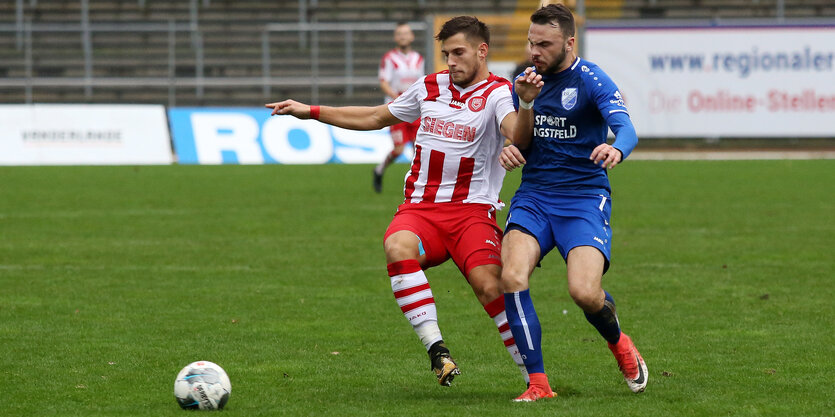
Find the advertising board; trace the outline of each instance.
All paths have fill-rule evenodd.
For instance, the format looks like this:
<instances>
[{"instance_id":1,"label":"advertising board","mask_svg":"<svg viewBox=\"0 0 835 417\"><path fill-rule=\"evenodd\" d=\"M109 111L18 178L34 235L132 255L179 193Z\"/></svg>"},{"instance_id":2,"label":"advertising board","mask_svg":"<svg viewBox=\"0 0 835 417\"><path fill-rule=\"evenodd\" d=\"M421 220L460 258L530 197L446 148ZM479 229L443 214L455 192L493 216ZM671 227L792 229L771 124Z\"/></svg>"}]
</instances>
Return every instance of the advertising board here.
<instances>
[{"instance_id":1,"label":"advertising board","mask_svg":"<svg viewBox=\"0 0 835 417\"><path fill-rule=\"evenodd\" d=\"M171 145L164 107L160 105L50 104L0 105L0 165L122 165L145 164L170 164L172 160Z\"/></svg>"},{"instance_id":2,"label":"advertising board","mask_svg":"<svg viewBox=\"0 0 835 417\"><path fill-rule=\"evenodd\" d=\"M175 108L168 110L174 146L179 162L185 164L268 164L380 163L393 147L387 128L374 131L356 131L334 127L314 120L300 120L290 116L270 116L269 109L255 108L225 109L196 108ZM411 160L411 149L399 157L401 162Z\"/></svg>"},{"instance_id":3,"label":"advertising board","mask_svg":"<svg viewBox=\"0 0 835 417\"><path fill-rule=\"evenodd\" d=\"M640 137L835 137L835 26L818 26L692 27L589 27L586 31L586 58L600 66L618 85Z\"/></svg>"}]
</instances>

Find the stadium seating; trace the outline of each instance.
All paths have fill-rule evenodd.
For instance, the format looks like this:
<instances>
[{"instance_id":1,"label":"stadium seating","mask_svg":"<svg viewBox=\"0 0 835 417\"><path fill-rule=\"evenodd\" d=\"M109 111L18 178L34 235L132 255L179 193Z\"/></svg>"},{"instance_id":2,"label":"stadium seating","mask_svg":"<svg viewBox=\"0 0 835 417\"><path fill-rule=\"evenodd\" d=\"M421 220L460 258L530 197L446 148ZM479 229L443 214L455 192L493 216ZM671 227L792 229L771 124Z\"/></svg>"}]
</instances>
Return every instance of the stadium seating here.
<instances>
[{"instance_id":1,"label":"stadium seating","mask_svg":"<svg viewBox=\"0 0 835 417\"><path fill-rule=\"evenodd\" d=\"M655 18L678 19L716 19L757 18L776 18L777 0L624 0L623 18ZM785 18L810 18L831 17L835 16L835 4L830 0L785 0Z\"/></svg>"},{"instance_id":2,"label":"stadium seating","mask_svg":"<svg viewBox=\"0 0 835 417\"><path fill-rule=\"evenodd\" d=\"M464 14L521 16L524 27L526 15L539 3L535 0L319 0L315 2L242 0L203 0L181 1L145 0L88 0L88 15L95 30L90 33L91 67L85 67L81 0L24 0L21 16L14 0L0 3L0 103L42 102L123 102L191 105L253 106L270 98L291 97L309 101L318 95L319 102L333 104L379 104L382 95L374 84L379 58L392 45L388 32L353 32L352 56L346 56L346 31L323 31L317 34L320 42L318 76L339 80L350 66L355 76L366 80L364 85L349 88L340 82L324 83L314 90L306 80L312 70L309 34L276 31L269 33L269 79L275 84L266 88L260 83L264 78L262 35L265 25L275 23L322 22L367 22L422 21L432 14ZM747 17L774 18L777 0L586 0L586 19L690 18L713 19ZM786 17L835 17L835 4L830 0L786 0ZM42 29L50 25L50 31L36 30L31 33L32 68L26 68L27 39L19 30L20 18ZM415 47L425 55L425 43L418 41ZM498 30L500 37L517 30ZM177 84L168 83L173 75ZM89 84L88 74L96 81ZM495 41L500 46L503 38Z\"/></svg>"}]
</instances>

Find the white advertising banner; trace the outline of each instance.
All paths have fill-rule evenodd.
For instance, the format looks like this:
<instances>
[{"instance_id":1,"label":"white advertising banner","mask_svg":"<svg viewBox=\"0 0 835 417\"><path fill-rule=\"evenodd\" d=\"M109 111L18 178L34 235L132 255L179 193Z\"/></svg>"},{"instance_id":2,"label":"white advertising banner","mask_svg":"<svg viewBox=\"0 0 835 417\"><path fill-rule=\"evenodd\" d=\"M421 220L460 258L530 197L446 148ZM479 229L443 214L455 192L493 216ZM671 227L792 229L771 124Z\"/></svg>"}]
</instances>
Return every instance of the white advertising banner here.
<instances>
[{"instance_id":1,"label":"white advertising banner","mask_svg":"<svg viewBox=\"0 0 835 417\"><path fill-rule=\"evenodd\" d=\"M85 105L36 104L32 105L0 105L0 165L122 165L145 164L170 164L173 159L164 105Z\"/></svg>"},{"instance_id":2,"label":"white advertising banner","mask_svg":"<svg viewBox=\"0 0 835 417\"><path fill-rule=\"evenodd\" d=\"M600 66L619 87L640 137L835 137L835 25L823 26L690 27L678 28L587 28L585 41L586 57Z\"/></svg>"}]
</instances>

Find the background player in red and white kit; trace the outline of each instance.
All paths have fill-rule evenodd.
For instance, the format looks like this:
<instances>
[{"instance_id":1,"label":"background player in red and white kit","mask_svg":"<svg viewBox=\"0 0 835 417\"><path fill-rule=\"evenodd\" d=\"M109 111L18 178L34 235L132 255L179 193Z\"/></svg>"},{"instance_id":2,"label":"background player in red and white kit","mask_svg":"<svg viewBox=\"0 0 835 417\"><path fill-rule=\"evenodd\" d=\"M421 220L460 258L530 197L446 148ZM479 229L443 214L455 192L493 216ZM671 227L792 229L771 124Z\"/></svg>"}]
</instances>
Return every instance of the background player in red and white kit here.
<instances>
[{"instance_id":1,"label":"background player in red and white kit","mask_svg":"<svg viewBox=\"0 0 835 417\"><path fill-rule=\"evenodd\" d=\"M411 46L414 40L414 34L407 23L401 22L397 26L394 32L394 40L396 47L385 54L381 60L379 72L380 87L385 94L385 103L390 103L404 92L416 81L424 75L424 59L418 52L413 50ZM382 189L382 181L385 170L403 151L406 144L415 140L420 121L419 119L411 122L402 122L389 127L394 147L381 163L376 166L373 171L373 188L379 194Z\"/></svg>"},{"instance_id":2,"label":"background player in red and white kit","mask_svg":"<svg viewBox=\"0 0 835 417\"><path fill-rule=\"evenodd\" d=\"M448 386L459 370L444 343L438 324L438 315L431 289L423 270L452 259L470 284L476 296L498 328L504 344L527 381L527 373L507 323L502 292L499 285L501 272L500 249L502 234L495 221L495 211L502 206L498 198L504 175L498 159L506 137L511 136L517 119L511 98L509 82L490 73L486 65L490 33L484 23L473 17L462 16L446 21L437 36L449 69L422 78L391 103L373 107L341 107L311 106L290 100L267 104L274 114L288 114L300 118L313 118L332 125L355 130L371 130L422 117L416 141L414 158L404 186L405 199L385 233L384 244L392 290L399 306L426 348L439 383Z\"/></svg>"}]
</instances>

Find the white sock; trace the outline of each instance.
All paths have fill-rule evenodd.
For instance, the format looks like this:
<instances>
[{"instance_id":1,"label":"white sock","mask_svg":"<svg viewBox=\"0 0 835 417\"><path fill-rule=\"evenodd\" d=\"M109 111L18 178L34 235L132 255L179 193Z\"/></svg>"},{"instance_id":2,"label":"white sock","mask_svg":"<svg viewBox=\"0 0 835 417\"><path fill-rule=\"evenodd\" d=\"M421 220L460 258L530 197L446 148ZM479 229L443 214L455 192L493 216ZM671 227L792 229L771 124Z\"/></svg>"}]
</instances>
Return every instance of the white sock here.
<instances>
[{"instance_id":1,"label":"white sock","mask_svg":"<svg viewBox=\"0 0 835 417\"><path fill-rule=\"evenodd\" d=\"M435 343L443 339L440 330L436 321L426 321L416 326L415 325L414 329L424 345L427 351L429 351L430 347Z\"/></svg>"},{"instance_id":2,"label":"white sock","mask_svg":"<svg viewBox=\"0 0 835 417\"><path fill-rule=\"evenodd\" d=\"M417 261L410 260L390 264L389 268L392 290L399 307L427 349L442 338L437 321L437 313L432 292L427 280Z\"/></svg>"}]
</instances>

